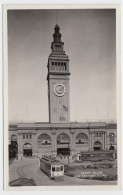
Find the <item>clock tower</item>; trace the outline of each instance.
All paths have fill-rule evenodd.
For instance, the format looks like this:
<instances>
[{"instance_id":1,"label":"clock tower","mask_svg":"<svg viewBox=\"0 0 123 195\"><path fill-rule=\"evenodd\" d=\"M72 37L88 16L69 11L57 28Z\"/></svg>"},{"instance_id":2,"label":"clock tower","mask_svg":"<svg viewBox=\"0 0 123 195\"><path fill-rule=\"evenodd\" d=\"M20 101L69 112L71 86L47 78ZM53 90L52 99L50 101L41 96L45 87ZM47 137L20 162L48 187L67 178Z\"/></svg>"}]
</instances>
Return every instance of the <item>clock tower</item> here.
<instances>
[{"instance_id":1,"label":"clock tower","mask_svg":"<svg viewBox=\"0 0 123 195\"><path fill-rule=\"evenodd\" d=\"M47 77L48 83L48 90L49 110L49 122L52 123L69 123L70 121L70 108L69 103L70 105L69 92L69 75L70 77L69 68L69 59L64 50L64 42L61 41L61 37L59 25L58 27L57 23L54 29L55 31L53 35L53 41L51 44L51 49L52 51L48 59L48 73Z\"/></svg>"}]
</instances>

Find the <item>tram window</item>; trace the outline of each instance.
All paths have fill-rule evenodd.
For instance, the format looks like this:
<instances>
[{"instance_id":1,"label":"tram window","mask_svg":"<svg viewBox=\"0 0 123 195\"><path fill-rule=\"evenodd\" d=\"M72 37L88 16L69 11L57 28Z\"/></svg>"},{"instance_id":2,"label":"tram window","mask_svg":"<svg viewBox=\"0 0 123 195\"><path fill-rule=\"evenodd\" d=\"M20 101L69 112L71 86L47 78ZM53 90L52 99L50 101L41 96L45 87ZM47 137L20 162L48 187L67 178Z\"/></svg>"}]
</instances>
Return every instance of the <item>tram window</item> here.
<instances>
[{"instance_id":1,"label":"tram window","mask_svg":"<svg viewBox=\"0 0 123 195\"><path fill-rule=\"evenodd\" d=\"M60 171L60 167L56 167L56 171L59 172Z\"/></svg>"},{"instance_id":2,"label":"tram window","mask_svg":"<svg viewBox=\"0 0 123 195\"><path fill-rule=\"evenodd\" d=\"M63 171L63 166L61 166L61 171Z\"/></svg>"},{"instance_id":3,"label":"tram window","mask_svg":"<svg viewBox=\"0 0 123 195\"><path fill-rule=\"evenodd\" d=\"M52 171L54 172L55 171L55 167L52 167Z\"/></svg>"}]
</instances>

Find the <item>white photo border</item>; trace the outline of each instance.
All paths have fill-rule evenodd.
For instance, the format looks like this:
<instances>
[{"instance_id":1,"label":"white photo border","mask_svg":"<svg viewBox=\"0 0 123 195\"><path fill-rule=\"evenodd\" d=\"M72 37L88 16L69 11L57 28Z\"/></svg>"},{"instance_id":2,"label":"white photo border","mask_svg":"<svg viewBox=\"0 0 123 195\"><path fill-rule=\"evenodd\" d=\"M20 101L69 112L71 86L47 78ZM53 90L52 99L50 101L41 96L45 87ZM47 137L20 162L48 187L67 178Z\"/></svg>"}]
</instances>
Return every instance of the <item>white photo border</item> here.
<instances>
[{"instance_id":1,"label":"white photo border","mask_svg":"<svg viewBox=\"0 0 123 195\"><path fill-rule=\"evenodd\" d=\"M6 4L8 5L3 5L3 65L3 83L4 95L3 93L4 99L3 97L4 105L4 116L3 114L4 121L4 125L3 123L4 129L4 159L4 189L7 190L11 191L29 190L33 191L34 190L45 190L49 191L54 190L64 190L66 191L71 189L73 191L89 190L120 190L122 185L121 176L122 178L121 169L122 171L121 162L122 151L121 148L122 143L121 120L121 69L121 6L119 5L112 5L114 4L108 5L78 5L30 5L32 4L24 5L10 5ZM8 58L7 47L8 49L7 40L7 10L10 9L18 9L16 8L21 9L79 9L86 9L84 8L92 9L94 8L99 9L103 9L101 8L108 9L112 8L116 9L116 35L117 33L116 40L116 59L117 69L116 73L117 81L117 125L118 153L118 185L116 186L75 186L70 186L72 187L66 186L63 187L59 186L60 187L54 186L56 187L49 186L43 187L45 186L27 187L16 187L9 187L8 184L8 142L5 140L8 140Z\"/></svg>"}]
</instances>

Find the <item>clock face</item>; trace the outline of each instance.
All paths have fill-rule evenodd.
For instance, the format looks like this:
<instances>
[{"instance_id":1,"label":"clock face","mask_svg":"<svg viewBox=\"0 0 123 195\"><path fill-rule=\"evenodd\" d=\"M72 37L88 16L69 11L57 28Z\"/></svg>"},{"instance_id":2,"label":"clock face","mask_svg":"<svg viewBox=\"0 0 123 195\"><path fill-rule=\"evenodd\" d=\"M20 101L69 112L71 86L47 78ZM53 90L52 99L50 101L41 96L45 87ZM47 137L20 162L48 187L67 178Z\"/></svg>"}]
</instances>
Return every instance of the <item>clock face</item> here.
<instances>
[{"instance_id":1,"label":"clock face","mask_svg":"<svg viewBox=\"0 0 123 195\"><path fill-rule=\"evenodd\" d=\"M56 84L54 87L54 91L55 95L59 96L63 96L65 94L66 90L64 85L62 84Z\"/></svg>"}]
</instances>

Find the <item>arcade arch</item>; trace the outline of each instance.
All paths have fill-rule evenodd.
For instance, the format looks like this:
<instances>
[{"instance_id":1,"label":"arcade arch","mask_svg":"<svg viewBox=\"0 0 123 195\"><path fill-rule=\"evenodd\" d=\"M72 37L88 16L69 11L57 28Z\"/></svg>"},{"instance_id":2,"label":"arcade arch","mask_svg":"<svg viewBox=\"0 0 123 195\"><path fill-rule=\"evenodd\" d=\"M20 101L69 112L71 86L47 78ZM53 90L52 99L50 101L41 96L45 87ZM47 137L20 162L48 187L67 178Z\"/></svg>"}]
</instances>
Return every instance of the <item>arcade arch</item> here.
<instances>
[{"instance_id":1,"label":"arcade arch","mask_svg":"<svg viewBox=\"0 0 123 195\"><path fill-rule=\"evenodd\" d=\"M58 135L57 140L57 154L60 155L58 154L63 155L69 155L70 153L70 145L69 147L70 142L70 138L66 133L62 133Z\"/></svg>"},{"instance_id":2,"label":"arcade arch","mask_svg":"<svg viewBox=\"0 0 123 195\"><path fill-rule=\"evenodd\" d=\"M100 141L95 141L94 144L94 150L101 150L102 149L102 145Z\"/></svg>"},{"instance_id":3,"label":"arcade arch","mask_svg":"<svg viewBox=\"0 0 123 195\"><path fill-rule=\"evenodd\" d=\"M23 156L27 157L32 156L32 145L29 143L25 143L23 146Z\"/></svg>"},{"instance_id":4,"label":"arcade arch","mask_svg":"<svg viewBox=\"0 0 123 195\"><path fill-rule=\"evenodd\" d=\"M40 135L39 134L38 141L38 145L51 145L51 138L48 134L44 133Z\"/></svg>"},{"instance_id":5,"label":"arcade arch","mask_svg":"<svg viewBox=\"0 0 123 195\"><path fill-rule=\"evenodd\" d=\"M78 144L87 144L88 142L88 136L84 133L79 133L76 137L75 143Z\"/></svg>"}]
</instances>

